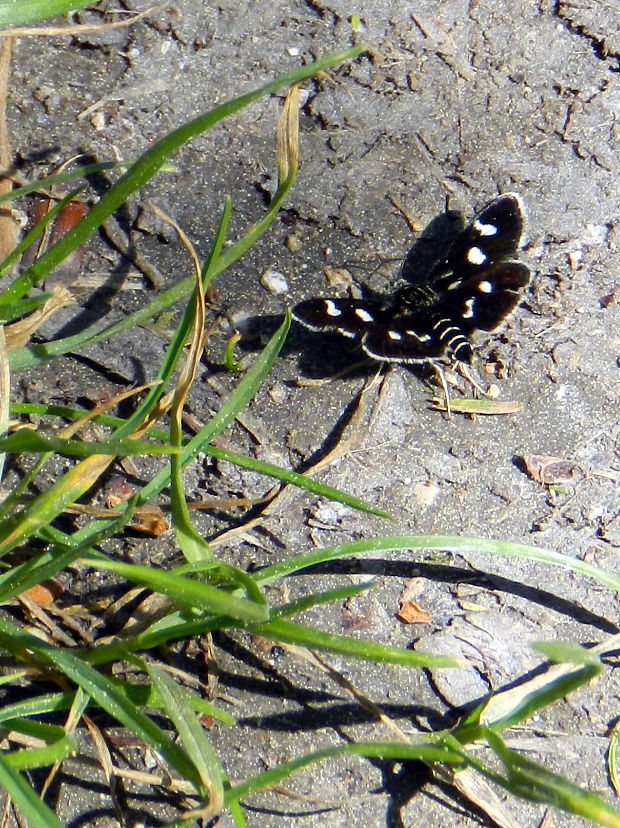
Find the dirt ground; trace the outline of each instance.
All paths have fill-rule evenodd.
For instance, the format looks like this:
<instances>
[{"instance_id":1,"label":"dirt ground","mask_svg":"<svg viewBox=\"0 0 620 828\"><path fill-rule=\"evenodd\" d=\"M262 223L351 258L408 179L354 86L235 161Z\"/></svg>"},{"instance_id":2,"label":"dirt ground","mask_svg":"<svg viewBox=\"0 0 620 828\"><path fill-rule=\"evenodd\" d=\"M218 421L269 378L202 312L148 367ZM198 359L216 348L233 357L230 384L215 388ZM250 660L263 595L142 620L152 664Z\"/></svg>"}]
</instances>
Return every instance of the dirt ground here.
<instances>
[{"instance_id":1,"label":"dirt ground","mask_svg":"<svg viewBox=\"0 0 620 828\"><path fill-rule=\"evenodd\" d=\"M500 387L501 399L523 403L520 414L448 420L428 404L432 393L420 372L396 366L366 394L360 421L346 426L346 413L374 366L324 384L297 385L296 377L327 377L360 357L346 340L328 340L295 328L268 382L229 437L233 448L296 469L340 438L348 451L316 476L394 514L389 522L295 491L258 527L215 548L223 559L242 566L259 565L313 548L380 534L427 533L501 538L553 549L616 572L620 530L618 484L620 305L619 249L620 9L610 2L373 1L362 8L334 2L212 3L176 0L131 27L70 37L20 38L15 45L9 119L14 150L32 178L80 151L98 160L131 159L173 127L310 59L365 42L372 52L311 83L301 115L301 169L280 220L251 251L217 281L218 309L246 331L267 331L286 306L315 295L345 295L327 279L338 275L388 293L399 263L415 240L405 215L421 229L450 207L468 216L499 192L517 191L528 207L528 241L523 257L533 270L532 284L507 327L481 346L477 372ZM421 638L425 650L466 649L472 666L449 677L327 659L407 732L438 724L446 713L514 682L539 663L526 644L554 638L593 643L616 631L617 598L600 585L566 572L523 561L415 553L351 560L286 584L292 598L321 579L321 589L375 575L375 589L347 605L310 614L321 628L406 647ZM167 286L191 271L176 237L147 208L153 201L178 221L203 255L207 253L224 195L233 196L233 238L262 216L275 180L274 126L281 99L265 98L186 146L116 227ZM238 780L312 749L351 740L391 738L346 693L309 663L241 637L217 641L221 703L242 720L240 727L211 734L231 778ZM272 791L249 803L251 826L467 826L492 824L448 786L430 784L419 770L349 759L316 766L286 782L297 798ZM591 789L609 790L604 761L609 728L617 716L618 680L610 668L601 678L511 737L509 744ZM72 404L89 388L152 378L166 341L153 329L139 329L121 341L107 342L13 378L16 399ZM90 246L83 265L96 279L78 292L79 309L65 309L45 331L51 337L124 314L151 299L156 288L103 237ZM189 497L263 495L271 484L253 474L203 461L186 473ZM73 825L116 826L101 777L91 787L64 785L58 793L59 813ZM191 400L192 413L204 421L238 377L219 373L224 336L217 338ZM151 792L129 790L126 825L158 825L175 812ZM535 454L569 460L573 475L555 491L527 475L521 458ZM427 624L404 625L395 618L400 592L416 576L416 602L431 615ZM119 549L159 563L170 559L171 540L152 542L119 539ZM504 808L520 826L538 825L543 809L509 800ZM221 516L196 518L209 538L237 524ZM285 276L285 292L274 295L260 281L269 269ZM550 826L575 826L583 822L553 813ZM75 19L101 22L93 10ZM501 376L484 374L490 361Z\"/></svg>"}]
</instances>

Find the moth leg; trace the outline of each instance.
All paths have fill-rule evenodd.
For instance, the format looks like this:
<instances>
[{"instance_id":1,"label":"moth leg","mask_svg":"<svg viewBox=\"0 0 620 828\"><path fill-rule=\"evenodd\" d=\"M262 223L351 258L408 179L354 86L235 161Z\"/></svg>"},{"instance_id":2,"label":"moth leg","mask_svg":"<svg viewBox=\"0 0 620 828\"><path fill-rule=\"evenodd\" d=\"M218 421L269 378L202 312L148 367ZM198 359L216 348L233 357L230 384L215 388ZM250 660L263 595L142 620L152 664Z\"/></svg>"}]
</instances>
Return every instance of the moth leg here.
<instances>
[{"instance_id":1,"label":"moth leg","mask_svg":"<svg viewBox=\"0 0 620 828\"><path fill-rule=\"evenodd\" d=\"M440 363L432 361L431 364L436 375L442 387L444 394L447 419L452 420L451 410L449 390L444 370Z\"/></svg>"},{"instance_id":2,"label":"moth leg","mask_svg":"<svg viewBox=\"0 0 620 828\"><path fill-rule=\"evenodd\" d=\"M488 396L488 392L484 390L479 383L472 374L467 364L463 362L458 362L457 366L458 370L467 381L484 397Z\"/></svg>"}]
</instances>

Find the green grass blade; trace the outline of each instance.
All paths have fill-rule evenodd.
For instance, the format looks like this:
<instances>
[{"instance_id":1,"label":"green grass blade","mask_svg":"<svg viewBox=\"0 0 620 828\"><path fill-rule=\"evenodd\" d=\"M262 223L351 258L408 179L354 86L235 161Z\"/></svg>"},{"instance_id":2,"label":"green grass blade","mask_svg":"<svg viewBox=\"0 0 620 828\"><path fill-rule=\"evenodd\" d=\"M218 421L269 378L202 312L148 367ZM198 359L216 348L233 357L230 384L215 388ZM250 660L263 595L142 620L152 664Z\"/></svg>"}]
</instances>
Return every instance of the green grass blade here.
<instances>
[{"instance_id":1,"label":"green grass blade","mask_svg":"<svg viewBox=\"0 0 620 828\"><path fill-rule=\"evenodd\" d=\"M21 511L0 522L0 558L20 544L32 537L49 524L70 504L78 500L113 461L113 457L96 455L81 460L46 490L36 497Z\"/></svg>"},{"instance_id":2,"label":"green grass blade","mask_svg":"<svg viewBox=\"0 0 620 828\"><path fill-rule=\"evenodd\" d=\"M110 560L102 557L84 558L83 561L93 567L111 571L130 581L140 584L154 591L167 596L173 600L215 615L224 615L241 620L245 623L255 622L268 618L268 609L265 601L250 600L233 596L225 591L193 579L176 575L168 571Z\"/></svg>"},{"instance_id":3,"label":"green grass blade","mask_svg":"<svg viewBox=\"0 0 620 828\"><path fill-rule=\"evenodd\" d=\"M576 690L592 681L602 670L601 662L583 667L568 669L565 673L558 675L552 672L532 680L533 688L529 688L528 683L524 683L522 694L517 693L515 688L511 691L499 693L480 705L475 712L466 716L465 723L454 728L453 735L464 744L478 740L482 729L490 727L496 732L512 727L534 716L541 710L566 697Z\"/></svg>"},{"instance_id":4,"label":"green grass blade","mask_svg":"<svg viewBox=\"0 0 620 828\"><path fill-rule=\"evenodd\" d=\"M457 667L461 665L461 661L444 656L437 656L396 648L366 640L360 640L325 632L286 620L280 619L259 624L252 625L253 631L260 636L273 640L297 645L325 652L334 652L367 661L395 664L417 667Z\"/></svg>"},{"instance_id":5,"label":"green grass blade","mask_svg":"<svg viewBox=\"0 0 620 828\"><path fill-rule=\"evenodd\" d=\"M57 818L51 809L41 800L36 792L31 786L17 771L10 767L4 755L0 753L0 788L9 795L24 818L30 828L63 828L62 824Z\"/></svg>"},{"instance_id":6,"label":"green grass blade","mask_svg":"<svg viewBox=\"0 0 620 828\"><path fill-rule=\"evenodd\" d=\"M210 456L227 461L240 466L291 484L331 500L337 501L356 509L382 518L391 519L392 515L387 512L360 499L304 475L275 465L270 463L252 458L212 445L208 445L201 450Z\"/></svg>"},{"instance_id":7,"label":"green grass blade","mask_svg":"<svg viewBox=\"0 0 620 828\"><path fill-rule=\"evenodd\" d=\"M384 518L391 519L392 515L377 507L367 503L340 490L317 481L310 477L273 464L212 445L206 445L200 450L217 459L223 460L291 484L326 498L344 503L352 508ZM64 406L24 403L13 403L10 407L10 412L15 415L19 414L51 416L57 416L73 421L85 415L85 410ZM115 428L123 425L125 421L111 415L101 415L94 418L94 422ZM148 435L154 439L165 441L168 437L167 433L160 429L150 429Z\"/></svg>"},{"instance_id":8,"label":"green grass blade","mask_svg":"<svg viewBox=\"0 0 620 828\"><path fill-rule=\"evenodd\" d=\"M209 812L214 815L219 814L223 806L224 772L200 722L196 717L186 697L190 694L178 686L166 672L146 663L145 668L162 700L164 713L168 716L174 725L180 742L196 769L208 794Z\"/></svg>"},{"instance_id":9,"label":"green grass blade","mask_svg":"<svg viewBox=\"0 0 620 828\"><path fill-rule=\"evenodd\" d=\"M68 171L44 177L0 195L0 204L23 197L33 192L37 192L43 189L48 189L53 186L106 171L111 170L123 165L116 162L102 162L98 163L75 167Z\"/></svg>"},{"instance_id":10,"label":"green grass blade","mask_svg":"<svg viewBox=\"0 0 620 828\"><path fill-rule=\"evenodd\" d=\"M78 0L0 0L0 26L11 26L34 22L89 6L91 3Z\"/></svg>"},{"instance_id":11,"label":"green grass blade","mask_svg":"<svg viewBox=\"0 0 620 828\"><path fill-rule=\"evenodd\" d=\"M72 535L55 538L51 529L47 528L51 522L67 504L73 502L83 493L84 481L79 472L72 470L46 492L38 496L20 516L0 522L0 556L4 554L38 530L42 530L48 538L66 546L88 545L97 533L104 532L113 523L109 520L95 520ZM185 466L207 444L231 422L239 411L251 400L269 372L286 338L290 324L290 315L285 320L219 411L184 448L181 458L181 465ZM166 467L152 478L137 495L136 505L142 504L163 490L169 483L169 471ZM73 472L73 480L67 480Z\"/></svg>"},{"instance_id":12,"label":"green grass blade","mask_svg":"<svg viewBox=\"0 0 620 828\"><path fill-rule=\"evenodd\" d=\"M213 274L227 235L232 205L231 199L227 197L222 208L219 225L209 255L202 268L191 300L174 335L180 352L186 340L194 342L187 356L186 368L198 357L194 350L204 328L205 305L204 291ZM185 489L183 481L183 468L181 456L172 456L170 460L170 483L172 520L176 542L187 561L214 560L213 555L208 544L194 527L185 498ZM189 389L185 385L191 381L183 369L181 374L184 378L175 391L170 411L170 443L181 451L183 442L182 409ZM195 371L193 364L191 370Z\"/></svg>"},{"instance_id":13,"label":"green grass blade","mask_svg":"<svg viewBox=\"0 0 620 828\"><path fill-rule=\"evenodd\" d=\"M39 715L65 710L70 706L75 695L72 691L62 693L45 694L34 698L1 707L0 710L0 724L16 718L33 717Z\"/></svg>"},{"instance_id":14,"label":"green grass blade","mask_svg":"<svg viewBox=\"0 0 620 828\"><path fill-rule=\"evenodd\" d=\"M27 719L14 719L5 721L4 727L36 739L40 739L48 743L45 746L18 750L5 756L7 765L18 771L49 767L75 753L77 746L76 739L59 726L41 723Z\"/></svg>"},{"instance_id":15,"label":"green grass blade","mask_svg":"<svg viewBox=\"0 0 620 828\"><path fill-rule=\"evenodd\" d=\"M407 551L434 551L461 554L481 553L508 558L520 558L559 567L585 575L616 591L620 591L620 578L579 559L569 557L556 551L504 541L499 541L477 538L431 535L405 536L389 536L358 541L318 550L292 558L264 569L256 574L261 584L326 561L367 553L402 550Z\"/></svg>"},{"instance_id":16,"label":"green grass blade","mask_svg":"<svg viewBox=\"0 0 620 828\"><path fill-rule=\"evenodd\" d=\"M36 240L43 232L46 226L51 223L54 219L63 209L68 204L78 195L83 191L84 187L79 187L66 195L50 208L37 224L26 233L19 243L0 264L0 276L7 272L15 261L17 261L22 255ZM6 297L11 296L8 286L0 294L0 306L10 306L16 304Z\"/></svg>"},{"instance_id":17,"label":"green grass blade","mask_svg":"<svg viewBox=\"0 0 620 828\"><path fill-rule=\"evenodd\" d=\"M0 452L15 454L26 452L35 453L54 452L61 455L71 457L88 457L94 455L128 456L137 455L174 455L180 452L179 447L136 440L103 440L98 442L82 441L44 436L38 432L23 428L16 431L4 438L0 438Z\"/></svg>"},{"instance_id":18,"label":"green grass blade","mask_svg":"<svg viewBox=\"0 0 620 828\"><path fill-rule=\"evenodd\" d=\"M185 466L234 420L235 416L246 407L255 395L271 369L286 339L290 325L290 314L284 321L272 337L266 346L219 410L211 419L185 446L180 458L180 466ZM162 470L140 491L140 503L145 502L160 492L167 484L169 475L167 470Z\"/></svg>"},{"instance_id":19,"label":"green grass blade","mask_svg":"<svg viewBox=\"0 0 620 828\"><path fill-rule=\"evenodd\" d=\"M230 788L225 795L226 803L244 798L262 789L276 785L292 774L312 764L343 755L347 755L394 761L421 761L429 763L440 762L458 764L463 764L460 754L444 747L425 744L420 744L381 742L360 742L358 743L329 747L281 764L246 781Z\"/></svg>"},{"instance_id":20,"label":"green grass blade","mask_svg":"<svg viewBox=\"0 0 620 828\"><path fill-rule=\"evenodd\" d=\"M31 313L42 305L47 301L52 298L53 294L49 293L43 293L36 297L26 299L4 306L0 305L0 323L4 324L20 318Z\"/></svg>"},{"instance_id":21,"label":"green grass blade","mask_svg":"<svg viewBox=\"0 0 620 828\"><path fill-rule=\"evenodd\" d=\"M13 566L7 571L0 575L0 603L5 603L34 586L39 584L52 577L75 561L82 551L78 548L69 548L60 553L52 553L48 552L42 553L20 564Z\"/></svg>"},{"instance_id":22,"label":"green grass blade","mask_svg":"<svg viewBox=\"0 0 620 828\"><path fill-rule=\"evenodd\" d=\"M510 792L527 800L544 803L571 814L579 815L598 824L615 828L620 828L620 812L613 809L598 795L582 788L559 775L509 749L496 733L489 731L487 735L489 745L498 756L504 766L505 778L502 784Z\"/></svg>"},{"instance_id":23,"label":"green grass blade","mask_svg":"<svg viewBox=\"0 0 620 828\"><path fill-rule=\"evenodd\" d=\"M295 601L281 605L273 609L271 613L271 620L274 620L293 616L322 604L333 603L342 603L347 600L363 593L367 591L373 587L375 581L368 581L364 583L348 585L330 590L309 594Z\"/></svg>"},{"instance_id":24,"label":"green grass blade","mask_svg":"<svg viewBox=\"0 0 620 828\"><path fill-rule=\"evenodd\" d=\"M135 684L125 681L115 679L116 684L124 695L137 706L142 707L156 708L160 710L165 710L164 699L155 687L150 684ZM185 699L193 713L208 716L221 723L228 726L234 726L236 720L232 716L201 697L188 692Z\"/></svg>"}]
</instances>

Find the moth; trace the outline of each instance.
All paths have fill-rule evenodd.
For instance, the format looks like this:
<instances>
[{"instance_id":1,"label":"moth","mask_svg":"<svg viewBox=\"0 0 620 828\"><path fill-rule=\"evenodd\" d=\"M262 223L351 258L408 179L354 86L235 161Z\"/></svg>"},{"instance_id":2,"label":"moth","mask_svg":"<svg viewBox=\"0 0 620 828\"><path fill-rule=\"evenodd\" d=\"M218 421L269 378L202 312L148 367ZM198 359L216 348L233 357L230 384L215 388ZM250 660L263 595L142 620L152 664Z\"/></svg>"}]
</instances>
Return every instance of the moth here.
<instances>
[{"instance_id":1,"label":"moth","mask_svg":"<svg viewBox=\"0 0 620 828\"><path fill-rule=\"evenodd\" d=\"M390 296L376 299L314 298L300 302L292 310L293 318L310 330L336 333L357 340L363 352L375 360L406 363L441 362L471 363L473 356L471 336L476 330L494 331L514 309L530 279L530 269L517 258L524 232L525 214L522 200L516 193L506 193L487 203L468 226L460 232L445 254L433 265L428 276L422 280L405 282Z\"/></svg>"}]
</instances>

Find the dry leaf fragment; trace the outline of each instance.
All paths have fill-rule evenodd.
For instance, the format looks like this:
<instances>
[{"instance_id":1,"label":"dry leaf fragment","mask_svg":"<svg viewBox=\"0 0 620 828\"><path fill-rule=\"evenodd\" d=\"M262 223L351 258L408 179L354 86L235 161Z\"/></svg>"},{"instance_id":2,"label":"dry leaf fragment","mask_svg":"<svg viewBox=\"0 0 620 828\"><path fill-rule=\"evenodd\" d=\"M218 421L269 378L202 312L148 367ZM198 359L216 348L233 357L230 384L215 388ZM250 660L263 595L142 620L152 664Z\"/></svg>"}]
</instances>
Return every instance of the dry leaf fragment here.
<instances>
[{"instance_id":1,"label":"dry leaf fragment","mask_svg":"<svg viewBox=\"0 0 620 828\"><path fill-rule=\"evenodd\" d=\"M555 485L568 483L573 480L577 472L577 465L571 461L563 458L552 456L528 455L522 458L522 460L526 473L533 479L545 485Z\"/></svg>"},{"instance_id":2,"label":"dry leaf fragment","mask_svg":"<svg viewBox=\"0 0 620 828\"><path fill-rule=\"evenodd\" d=\"M502 415L519 413L524 407L523 403L516 401L504 401L488 399L450 399L450 406L452 412L465 414L484 415ZM439 410L443 411L447 410L445 400L441 398L433 398L431 404L434 410Z\"/></svg>"},{"instance_id":3,"label":"dry leaf fragment","mask_svg":"<svg viewBox=\"0 0 620 828\"><path fill-rule=\"evenodd\" d=\"M359 608L359 602L349 599L344 602L341 613L342 627L347 631L369 629L372 625L372 620L369 615L368 607Z\"/></svg>"},{"instance_id":4,"label":"dry leaf fragment","mask_svg":"<svg viewBox=\"0 0 620 828\"><path fill-rule=\"evenodd\" d=\"M396 614L396 618L405 624L424 623L430 622L431 618L430 614L424 610L418 605L412 601L402 602L401 601L399 610Z\"/></svg>"},{"instance_id":5,"label":"dry leaf fragment","mask_svg":"<svg viewBox=\"0 0 620 828\"><path fill-rule=\"evenodd\" d=\"M421 578L411 578L407 582L401 593L399 600L399 609L396 614L396 618L406 624L421 623L428 623L431 619L429 613L422 609L418 603L412 599L420 595L424 588L424 580Z\"/></svg>"},{"instance_id":6,"label":"dry leaf fragment","mask_svg":"<svg viewBox=\"0 0 620 828\"><path fill-rule=\"evenodd\" d=\"M57 284L52 291L52 297L30 314L16 322L5 326L6 344L9 351L25 346L31 337L45 320L57 310L62 307L74 304L75 300L68 290Z\"/></svg>"},{"instance_id":7,"label":"dry leaf fragment","mask_svg":"<svg viewBox=\"0 0 620 828\"><path fill-rule=\"evenodd\" d=\"M40 606L48 606L53 604L55 600L64 590L58 581L50 580L43 583L35 585L24 592L23 594L32 601Z\"/></svg>"},{"instance_id":8,"label":"dry leaf fragment","mask_svg":"<svg viewBox=\"0 0 620 828\"><path fill-rule=\"evenodd\" d=\"M165 534L170 528L170 524L161 511L158 506L150 506L148 510L136 509L132 516L131 521L127 524L127 528L140 533L155 537Z\"/></svg>"}]
</instances>

